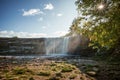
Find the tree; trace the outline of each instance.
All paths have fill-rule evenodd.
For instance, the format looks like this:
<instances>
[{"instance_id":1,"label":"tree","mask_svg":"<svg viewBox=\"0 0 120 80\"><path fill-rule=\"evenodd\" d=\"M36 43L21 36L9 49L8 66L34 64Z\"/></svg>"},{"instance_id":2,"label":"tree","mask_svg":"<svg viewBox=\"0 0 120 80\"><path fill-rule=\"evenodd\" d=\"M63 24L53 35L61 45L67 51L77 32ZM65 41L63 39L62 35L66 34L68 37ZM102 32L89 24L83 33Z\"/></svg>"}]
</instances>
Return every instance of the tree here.
<instances>
[{"instance_id":1,"label":"tree","mask_svg":"<svg viewBox=\"0 0 120 80\"><path fill-rule=\"evenodd\" d=\"M113 48L118 45L120 44L119 41L120 43L120 15L119 17L120 13L120 1L118 0L77 0L75 3L77 7L77 10L79 15L77 19L77 20L72 21L75 23L76 21L77 23L77 29L74 24L72 24L71 28L73 28L73 26L75 30L73 31L78 32L80 32L78 33L86 36L90 38L91 42L89 45L99 49L104 47L104 48L108 49Z\"/></svg>"}]
</instances>

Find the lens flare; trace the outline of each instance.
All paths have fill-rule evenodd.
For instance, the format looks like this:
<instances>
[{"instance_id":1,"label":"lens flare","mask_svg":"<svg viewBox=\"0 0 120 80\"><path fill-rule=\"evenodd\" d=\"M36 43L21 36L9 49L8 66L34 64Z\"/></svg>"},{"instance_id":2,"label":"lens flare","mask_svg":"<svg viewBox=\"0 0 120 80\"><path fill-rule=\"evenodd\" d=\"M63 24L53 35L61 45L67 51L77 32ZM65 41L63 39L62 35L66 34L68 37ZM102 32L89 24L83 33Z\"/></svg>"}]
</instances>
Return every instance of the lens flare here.
<instances>
[{"instance_id":1,"label":"lens flare","mask_svg":"<svg viewBox=\"0 0 120 80\"><path fill-rule=\"evenodd\" d=\"M104 8L104 6L105 5L102 4L98 5L98 9L100 9L100 10Z\"/></svg>"}]
</instances>

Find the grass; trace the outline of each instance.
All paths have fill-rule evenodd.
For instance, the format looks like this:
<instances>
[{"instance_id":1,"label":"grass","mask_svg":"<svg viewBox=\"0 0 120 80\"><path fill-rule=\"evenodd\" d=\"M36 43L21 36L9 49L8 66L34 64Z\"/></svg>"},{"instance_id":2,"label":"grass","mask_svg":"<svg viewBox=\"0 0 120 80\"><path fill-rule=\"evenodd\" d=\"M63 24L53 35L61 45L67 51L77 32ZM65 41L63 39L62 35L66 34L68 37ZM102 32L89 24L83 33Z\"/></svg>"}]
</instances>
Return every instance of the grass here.
<instances>
[{"instance_id":1,"label":"grass","mask_svg":"<svg viewBox=\"0 0 120 80\"><path fill-rule=\"evenodd\" d=\"M60 78L56 77L52 77L47 80L60 80Z\"/></svg>"},{"instance_id":2,"label":"grass","mask_svg":"<svg viewBox=\"0 0 120 80\"><path fill-rule=\"evenodd\" d=\"M75 74L71 74L73 75L70 75L69 79L74 79L78 76Z\"/></svg>"},{"instance_id":3,"label":"grass","mask_svg":"<svg viewBox=\"0 0 120 80\"><path fill-rule=\"evenodd\" d=\"M43 78L43 80L47 79L48 80L61 80L72 79L76 79L76 78L80 73L79 69L76 68L76 66L69 64L68 64L64 62L60 63L55 63L55 62L53 63L49 62L38 66L33 66L35 65L30 66L26 65L27 66L13 66L13 68L9 70L5 70L1 73L0 77L1 75L0 80L6 79L4 80L35 80Z\"/></svg>"},{"instance_id":4,"label":"grass","mask_svg":"<svg viewBox=\"0 0 120 80\"><path fill-rule=\"evenodd\" d=\"M62 77L62 73L61 72L57 72L59 73L56 73L57 78L58 77Z\"/></svg>"},{"instance_id":5,"label":"grass","mask_svg":"<svg viewBox=\"0 0 120 80\"><path fill-rule=\"evenodd\" d=\"M63 63L57 63L56 66L53 67L52 70L55 71L68 72L70 72L74 70L75 68L75 66L69 64Z\"/></svg>"},{"instance_id":6,"label":"grass","mask_svg":"<svg viewBox=\"0 0 120 80\"><path fill-rule=\"evenodd\" d=\"M16 76L17 75L28 73L33 74L33 71L29 70L31 69L23 68L15 68L14 70L13 68L13 72Z\"/></svg>"},{"instance_id":7,"label":"grass","mask_svg":"<svg viewBox=\"0 0 120 80\"><path fill-rule=\"evenodd\" d=\"M62 72L70 72L74 70L70 67L63 67L61 71Z\"/></svg>"},{"instance_id":8,"label":"grass","mask_svg":"<svg viewBox=\"0 0 120 80\"><path fill-rule=\"evenodd\" d=\"M10 75L7 73L5 76L7 80L9 80L14 79L12 77L14 76Z\"/></svg>"},{"instance_id":9,"label":"grass","mask_svg":"<svg viewBox=\"0 0 120 80\"><path fill-rule=\"evenodd\" d=\"M43 76L50 76L51 73L48 71L42 71L40 72L36 75Z\"/></svg>"},{"instance_id":10,"label":"grass","mask_svg":"<svg viewBox=\"0 0 120 80\"><path fill-rule=\"evenodd\" d=\"M5 73L9 72L10 71L6 69L2 71L4 72Z\"/></svg>"},{"instance_id":11,"label":"grass","mask_svg":"<svg viewBox=\"0 0 120 80\"><path fill-rule=\"evenodd\" d=\"M36 80L32 77L30 77L29 80Z\"/></svg>"},{"instance_id":12,"label":"grass","mask_svg":"<svg viewBox=\"0 0 120 80\"><path fill-rule=\"evenodd\" d=\"M50 66L57 66L55 65L57 64L54 63L50 64Z\"/></svg>"}]
</instances>

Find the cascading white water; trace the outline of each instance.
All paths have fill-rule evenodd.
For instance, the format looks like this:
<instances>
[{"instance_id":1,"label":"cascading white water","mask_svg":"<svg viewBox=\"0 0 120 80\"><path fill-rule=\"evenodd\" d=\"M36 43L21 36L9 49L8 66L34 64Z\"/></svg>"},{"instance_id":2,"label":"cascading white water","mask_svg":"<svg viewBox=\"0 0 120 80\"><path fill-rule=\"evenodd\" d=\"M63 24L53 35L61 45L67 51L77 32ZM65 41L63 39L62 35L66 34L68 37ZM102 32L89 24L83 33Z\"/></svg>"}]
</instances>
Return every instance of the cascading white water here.
<instances>
[{"instance_id":1,"label":"cascading white water","mask_svg":"<svg viewBox=\"0 0 120 80\"><path fill-rule=\"evenodd\" d=\"M46 38L45 43L46 54L60 54L58 53L63 54L64 54L68 52L68 49L69 37L65 37L63 38Z\"/></svg>"},{"instance_id":2,"label":"cascading white water","mask_svg":"<svg viewBox=\"0 0 120 80\"><path fill-rule=\"evenodd\" d=\"M69 37L62 38L65 40L63 40L63 44L62 47L63 45L62 53L67 53L68 51L68 49Z\"/></svg>"}]
</instances>

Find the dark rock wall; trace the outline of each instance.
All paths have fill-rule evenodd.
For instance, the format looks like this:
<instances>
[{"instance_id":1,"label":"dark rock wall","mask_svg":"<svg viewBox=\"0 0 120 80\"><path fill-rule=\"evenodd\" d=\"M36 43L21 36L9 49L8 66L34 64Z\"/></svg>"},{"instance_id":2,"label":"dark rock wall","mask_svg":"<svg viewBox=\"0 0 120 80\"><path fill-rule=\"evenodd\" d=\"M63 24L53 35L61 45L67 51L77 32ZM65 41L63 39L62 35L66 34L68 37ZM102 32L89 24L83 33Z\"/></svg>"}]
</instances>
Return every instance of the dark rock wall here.
<instances>
[{"instance_id":1,"label":"dark rock wall","mask_svg":"<svg viewBox=\"0 0 120 80\"><path fill-rule=\"evenodd\" d=\"M29 38L14 38L16 39L12 38L0 38L0 51L1 55L3 52L3 54L8 53L22 53L20 54L25 53L30 53L28 54L33 53L45 53L45 47L44 38L35 38L37 39Z\"/></svg>"}]
</instances>

